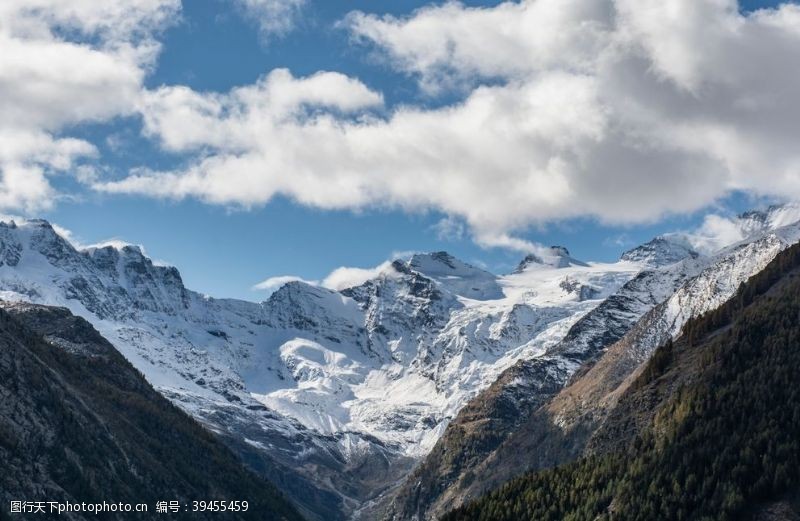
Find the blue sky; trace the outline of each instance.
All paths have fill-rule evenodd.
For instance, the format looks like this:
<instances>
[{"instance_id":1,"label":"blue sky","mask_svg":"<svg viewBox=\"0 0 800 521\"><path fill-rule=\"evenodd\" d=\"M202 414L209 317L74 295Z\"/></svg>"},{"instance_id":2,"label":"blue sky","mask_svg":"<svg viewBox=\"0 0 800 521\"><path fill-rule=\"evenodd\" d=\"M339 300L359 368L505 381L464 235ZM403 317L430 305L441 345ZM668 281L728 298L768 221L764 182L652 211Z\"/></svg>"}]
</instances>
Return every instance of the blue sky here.
<instances>
[{"instance_id":1,"label":"blue sky","mask_svg":"<svg viewBox=\"0 0 800 521\"><path fill-rule=\"evenodd\" d=\"M338 266L373 267L397 252L443 250L496 272L509 271L525 253L504 248L480 246L473 239L468 228L447 238L439 235L435 226L448 216L435 208L404 210L380 203L361 210L328 210L301 205L282 195L249 208L200 202L197 198L165 199L133 194L110 194L89 190L69 175L52 178L52 183L63 196L53 207L37 213L71 230L80 241L89 243L115 238L143 245L152 257L178 266L188 287L219 297L264 298L250 287L267 277L290 274L318 280ZM184 1L179 21L157 36L163 46L154 66L143 81L146 89L183 84L196 91L225 93L234 87L248 85L275 68L288 68L296 78L322 71L336 71L354 77L384 97L384 112L404 105L434 109L461 102L471 91L455 89L434 95L421 90L414 76L375 57L374 48L353 42L352 35L338 23L351 11L407 16L428 2L400 0L391 2L357 1L344 2L312 1L303 8L292 29L282 36L265 37L247 13L223 0ZM615 260L622 251L657 234L697 226L708 211L724 213L737 212L764 204L765 199L743 191L718 199L715 204L654 219L637 219L630 223L607 225L592 217L573 217L515 227L515 236L535 243L565 245L578 258L602 261ZM179 168L189 160L185 154L165 152L151 138L142 136L142 122L139 116L121 116L108 120L69 127L69 134L89 141L98 148L105 175L122 178L133 168L144 167L156 170ZM777 5L772 2L742 2L743 11ZM493 6L499 2L469 1L468 6Z\"/></svg>"}]
</instances>

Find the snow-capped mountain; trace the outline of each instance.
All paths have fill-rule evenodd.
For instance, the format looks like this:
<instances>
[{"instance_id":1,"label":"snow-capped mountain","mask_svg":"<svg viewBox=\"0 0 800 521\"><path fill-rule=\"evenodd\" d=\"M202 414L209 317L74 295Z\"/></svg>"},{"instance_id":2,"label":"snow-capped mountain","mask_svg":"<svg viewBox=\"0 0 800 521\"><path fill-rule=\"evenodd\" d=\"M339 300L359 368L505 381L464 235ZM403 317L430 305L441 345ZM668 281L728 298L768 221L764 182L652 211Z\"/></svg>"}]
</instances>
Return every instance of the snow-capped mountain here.
<instances>
[{"instance_id":1,"label":"snow-capped mountain","mask_svg":"<svg viewBox=\"0 0 800 521\"><path fill-rule=\"evenodd\" d=\"M429 254L416 254L412 256L407 264L409 269L422 274L436 282L452 294L476 300L490 300L503 298L503 291L495 275L465 263L444 252L436 252Z\"/></svg>"},{"instance_id":2,"label":"snow-capped mountain","mask_svg":"<svg viewBox=\"0 0 800 521\"><path fill-rule=\"evenodd\" d=\"M558 342L575 322L637 273L638 263L590 264L575 262L531 266L502 278L469 265L443 252L413 255L408 261L395 261L376 277L356 287L336 291L299 282L287 283L262 303L209 298L185 288L176 268L154 264L139 247L118 243L77 249L43 220L0 224L0 295L1 299L63 306L90 320L164 395L246 451L263 452L273 465L298 469L297 481L286 485L289 493L312 483L333 509L348 513L401 478L413 462L427 453L461 406L519 360L540 356ZM383 470L371 470L366 477L353 471L366 459L387 461ZM316 499L306 502L312 512Z\"/></svg>"},{"instance_id":3,"label":"snow-capped mountain","mask_svg":"<svg viewBox=\"0 0 800 521\"><path fill-rule=\"evenodd\" d=\"M680 285L701 271L703 262L687 252L687 257L663 268L650 268L650 266L666 265L667 260L652 255L641 265L645 268L576 321L543 351L534 356L523 357L499 375L494 382L464 406L450 423L431 451L401 487L379 507L388 519L401 520L410 519L419 520L437 517L462 502L464 490L472 485L476 469L516 431L534 411L561 390L581 365L599 356L603 348L618 340L645 314L673 294ZM541 262L530 265L525 273L552 276L552 271L541 269ZM671 248L662 248L671 258L674 254Z\"/></svg>"},{"instance_id":4,"label":"snow-capped mountain","mask_svg":"<svg viewBox=\"0 0 800 521\"><path fill-rule=\"evenodd\" d=\"M669 266L687 258L695 258L699 256L690 243L687 238L679 234L670 234L657 237L650 241L626 252L622 255L621 259L636 262L641 262L650 267L656 268L664 266Z\"/></svg>"},{"instance_id":5,"label":"snow-capped mountain","mask_svg":"<svg viewBox=\"0 0 800 521\"><path fill-rule=\"evenodd\" d=\"M585 267L589 265L571 257L568 249L562 246L553 246L538 252L529 254L520 262L514 273L519 273L536 266L545 267L563 268L573 266L580 266Z\"/></svg>"},{"instance_id":6,"label":"snow-capped mountain","mask_svg":"<svg viewBox=\"0 0 800 521\"><path fill-rule=\"evenodd\" d=\"M800 241L800 223L785 225L779 220L769 220L769 212L744 215L740 222L749 227L755 214L763 224L751 229L751 236L700 260L700 272L688 278L666 299L648 311L619 340L607 345L597 360L576 374L568 384L510 433L500 446L473 470L484 478L480 483L472 483L448 492L449 507L460 502L466 497L478 495L523 472L561 464L586 452L591 452L604 443L615 443L603 429L607 418L614 414L619 400L639 374L655 350L669 340L678 338L689 320L721 306L735 295L741 284L760 272L781 252ZM678 264L664 270L675 273Z\"/></svg>"},{"instance_id":7,"label":"snow-capped mountain","mask_svg":"<svg viewBox=\"0 0 800 521\"><path fill-rule=\"evenodd\" d=\"M287 283L262 303L210 298L185 288L177 268L155 264L136 246L119 243L77 248L43 220L0 222L0 299L63 306L90 321L161 393L226 439L254 468L267 472L310 517L332 519L355 516L408 475L414 465L434 449L450 423L479 394L501 389L514 397L523 412L538 400L532 388L556 392L579 366L623 335L641 317L710 265L693 247L695 238L679 234L666 235L627 253L618 263L588 263L573 259L564 247L554 247L526 257L514 273L500 277L465 263L441 251L392 262L364 284L337 291L301 282ZM754 214L740 220L748 242L788 217ZM713 293L702 294L713 306Z\"/></svg>"},{"instance_id":8,"label":"snow-capped mountain","mask_svg":"<svg viewBox=\"0 0 800 521\"><path fill-rule=\"evenodd\" d=\"M525 426L534 411L554 398L562 405L552 421L562 429L582 415L597 419L600 402L608 398L601 391L590 396L556 395L578 371L577 379L587 379L583 372L603 374L593 380L609 394L664 341L679 335L684 324L690 319L719 306L730 298L742 282L761 270L781 251L800 239L800 223L787 224L796 213L791 206L782 206L745 214L729 223L741 240L708 255L701 255L691 246L704 238L682 233L664 235L623 254L623 260L641 262L646 268L573 325L560 341L539 356L524 358L501 374L495 382L465 406L451 423L431 452L400 489L388 506L391 519L429 519L442 514L463 501L529 468L534 458L555 463L558 456L537 454L532 448L528 459L520 457L520 448L547 441L539 425Z\"/></svg>"}]
</instances>

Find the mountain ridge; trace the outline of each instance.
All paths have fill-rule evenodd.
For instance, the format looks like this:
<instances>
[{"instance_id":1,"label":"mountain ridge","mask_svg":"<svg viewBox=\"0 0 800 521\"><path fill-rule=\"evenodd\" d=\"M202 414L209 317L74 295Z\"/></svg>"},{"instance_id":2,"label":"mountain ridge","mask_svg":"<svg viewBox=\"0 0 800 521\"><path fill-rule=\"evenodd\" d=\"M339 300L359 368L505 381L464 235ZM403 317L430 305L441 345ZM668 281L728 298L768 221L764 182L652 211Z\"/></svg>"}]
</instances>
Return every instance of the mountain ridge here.
<instances>
[{"instance_id":1,"label":"mountain ridge","mask_svg":"<svg viewBox=\"0 0 800 521\"><path fill-rule=\"evenodd\" d=\"M507 275L494 275L439 251L393 262L364 283L339 291L299 282L286 283L261 303L207 297L185 288L177 268L157 265L138 247L119 244L76 249L43 220L0 225L0 298L65 306L92 322L163 394L219 436L265 476L272 477L310 518L331 519L378 516L419 462L430 455L461 415L485 414L469 405L476 395L495 392L499 404L523 418L562 387L583 366L702 267L704 256L687 250L683 268L671 271L650 261L625 259L613 264L573 262L527 269ZM498 431L517 429L517 423L506 424L499 415ZM504 431L494 443L501 443L508 433ZM569 257L568 251L559 249L556 254Z\"/></svg>"},{"instance_id":2,"label":"mountain ridge","mask_svg":"<svg viewBox=\"0 0 800 521\"><path fill-rule=\"evenodd\" d=\"M340 292L296 282L281 287L263 303L210 298L186 289L176 268L155 265L138 247L116 244L77 250L44 221L32 221L0 227L0 257L10 260L0 267L0 296L7 299L61 305L92 321L161 392L263 469L284 469L283 487L307 511L320 511L320 518L343 518L377 497L400 479L472 393L491 382L502 369L520 358L535 355L634 273L635 266L566 267L555 281L541 273L499 277L436 253L399 263L363 284ZM355 472L369 461L385 461L373 472ZM578 286L593 287L592 298L581 297ZM530 292L530 283L544 291Z\"/></svg>"},{"instance_id":3,"label":"mountain ridge","mask_svg":"<svg viewBox=\"0 0 800 521\"><path fill-rule=\"evenodd\" d=\"M778 254L775 259L739 287L735 295L724 304L688 321L682 334L661 344L620 394L618 402L601 426L591 436L591 442L578 460L552 469L528 474L507 483L487 495L444 516L445 520L494 519L634 519L755 519L792 520L800 514L796 501L800 476L794 463L800 459L800 446L797 442L799 402L794 384L798 370L796 343L799 333L796 317L800 309L800 245L796 244ZM719 440L725 439L725 450L719 450Z\"/></svg>"},{"instance_id":4,"label":"mountain ridge","mask_svg":"<svg viewBox=\"0 0 800 521\"><path fill-rule=\"evenodd\" d=\"M287 521L303 519L272 485L245 469L230 450L159 394L144 379L89 323L72 315L67 309L5 302L0 305L0 420L0 461L3 471L0 481L0 497L6 505L10 500L80 502L148 503L149 510L154 512L157 500L180 500L183 505L195 500L249 501L248 512L229 513L230 519L262 519L266 517ZM105 514L110 519L150 519L153 515ZM65 519L94 519L95 513L65 513ZM196 512L197 519L214 519L215 513Z\"/></svg>"},{"instance_id":5,"label":"mountain ridge","mask_svg":"<svg viewBox=\"0 0 800 521\"><path fill-rule=\"evenodd\" d=\"M625 365L615 370L626 378L661 342L680 333L680 328L690 318L722 304L735 293L739 283L762 269L779 252L800 239L800 226L796 223L775 229L762 228L748 238L726 247L713 257L702 257L685 248L686 257L681 262L645 270L625 285L617 295L608 298L592 312L583 317L554 349L573 359L572 370L561 373L561 379L546 387L539 386L545 378L541 364L546 358L521 362L509 369L491 386L463 408L461 414L451 423L435 448L390 501L386 516L392 519L425 519L436 516L483 492L489 487L533 467L551 466L577 456L596 419L599 404L581 405L581 399L566 398L577 380L590 378L601 369L593 365L598 360L608 359L607 349L613 350L612 345L638 329L644 333L634 340L627 340L617 349ZM563 438L564 415L580 416L581 409L591 422L571 425L573 438ZM539 407L547 407L554 398L564 403L557 413L534 414ZM620 383L609 373L596 381L615 389ZM553 457L535 458L549 451ZM760 222L770 222L765 215Z\"/></svg>"}]
</instances>

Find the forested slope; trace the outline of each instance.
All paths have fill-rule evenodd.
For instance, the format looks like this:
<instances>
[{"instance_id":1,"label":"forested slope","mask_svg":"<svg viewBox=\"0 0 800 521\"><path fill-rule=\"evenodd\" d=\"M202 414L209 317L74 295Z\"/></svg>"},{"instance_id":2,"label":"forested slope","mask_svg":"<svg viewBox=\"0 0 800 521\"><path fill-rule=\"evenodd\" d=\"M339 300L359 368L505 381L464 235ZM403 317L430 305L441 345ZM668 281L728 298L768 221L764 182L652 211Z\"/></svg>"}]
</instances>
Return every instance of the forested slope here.
<instances>
[{"instance_id":1,"label":"forested slope","mask_svg":"<svg viewBox=\"0 0 800 521\"><path fill-rule=\"evenodd\" d=\"M156 501L178 501L191 509L193 500L248 501L247 511L221 513L208 511L186 514L193 519L267 519L279 521L300 520L300 516L272 485L250 472L216 437L156 392L132 366L86 321L70 314L66 309L24 304L6 305L0 312L0 498L0 519L8 516L10 501L51 501L77 503L148 503L149 514L103 513L103 519L154 519ZM60 519L98 519L95 513L63 514Z\"/></svg>"},{"instance_id":2,"label":"forested slope","mask_svg":"<svg viewBox=\"0 0 800 521\"><path fill-rule=\"evenodd\" d=\"M517 478L480 499L448 514L444 520L582 520L603 519L648 520L652 519L721 520L765 516L763 507L796 490L800 476L800 279L800 247L794 246L779 255L767 268L749 280L727 304L687 324L680 339L659 347L642 373L620 399L618 406L594 437L586 456L570 464ZM777 519L794 519L796 501L783 501Z\"/></svg>"}]
</instances>

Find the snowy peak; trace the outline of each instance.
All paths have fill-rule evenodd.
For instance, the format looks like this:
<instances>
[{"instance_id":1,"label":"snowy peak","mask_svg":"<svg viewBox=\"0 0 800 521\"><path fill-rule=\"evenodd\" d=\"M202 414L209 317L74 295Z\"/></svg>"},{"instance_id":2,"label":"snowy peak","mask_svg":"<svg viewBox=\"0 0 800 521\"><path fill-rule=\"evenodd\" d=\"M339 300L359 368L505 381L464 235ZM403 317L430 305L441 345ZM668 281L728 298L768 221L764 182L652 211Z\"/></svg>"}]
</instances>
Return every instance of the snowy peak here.
<instances>
[{"instance_id":1,"label":"snowy peak","mask_svg":"<svg viewBox=\"0 0 800 521\"><path fill-rule=\"evenodd\" d=\"M453 272L472 267L460 261L446 251L437 251L439 252L421 253L414 254L408 261L409 266L422 273L431 274L446 272Z\"/></svg>"},{"instance_id":2,"label":"snowy peak","mask_svg":"<svg viewBox=\"0 0 800 521\"><path fill-rule=\"evenodd\" d=\"M383 298L390 294L394 300L410 298L425 301L438 301L444 298L441 289L434 279L410 268L408 262L396 260L391 263L391 269L384 270L376 277L369 279L360 285L345 289L340 291L341 294L351 298L363 305L373 298Z\"/></svg>"},{"instance_id":3,"label":"snowy peak","mask_svg":"<svg viewBox=\"0 0 800 521\"><path fill-rule=\"evenodd\" d=\"M173 315L187 308L189 296L177 268L156 265L135 245L111 245L78 249L60 234L46 220L32 219L0 223L0 269L16 268L13 272L4 273L0 285L0 291L19 293L21 288L15 281L19 279L34 282L22 293L31 297L60 288L66 301L57 304L67 304L71 301L76 301L100 318L117 318L128 317L139 311L161 312Z\"/></svg>"},{"instance_id":4,"label":"snowy peak","mask_svg":"<svg viewBox=\"0 0 800 521\"><path fill-rule=\"evenodd\" d=\"M265 309L269 312L275 311L294 313L302 316L307 315L320 314L326 311L339 311L343 309L355 309L355 303L339 292L300 281L292 281L285 284L272 294L264 304Z\"/></svg>"},{"instance_id":5,"label":"snowy peak","mask_svg":"<svg viewBox=\"0 0 800 521\"><path fill-rule=\"evenodd\" d=\"M503 297L503 293L495 275L466 263L443 251L430 253L413 255L406 264L407 268L435 281L438 285L455 295L477 300L491 300Z\"/></svg>"},{"instance_id":6,"label":"snowy peak","mask_svg":"<svg viewBox=\"0 0 800 521\"><path fill-rule=\"evenodd\" d=\"M271 295L263 305L266 318L271 327L309 334L336 342L341 341L335 334L350 338L357 334L356 324L363 323L363 314L355 301L338 292L295 280L284 285Z\"/></svg>"},{"instance_id":7,"label":"snowy peak","mask_svg":"<svg viewBox=\"0 0 800 521\"><path fill-rule=\"evenodd\" d=\"M772 205L765 210L751 211L743 213L738 216L739 225L744 235L748 236L768 230L774 230L800 221L800 203L788 203L780 205Z\"/></svg>"},{"instance_id":8,"label":"snowy peak","mask_svg":"<svg viewBox=\"0 0 800 521\"><path fill-rule=\"evenodd\" d=\"M414 254L407 263L409 268L431 278L456 277L464 278L481 277L489 276L487 277L495 278L492 274L461 261L445 251L438 252Z\"/></svg>"},{"instance_id":9,"label":"snowy peak","mask_svg":"<svg viewBox=\"0 0 800 521\"><path fill-rule=\"evenodd\" d=\"M623 253L620 260L641 263L650 268L657 268L670 265L685 259L695 259L701 256L708 256L739 243L750 241L772 231L776 231L800 221L800 204L790 203L781 205L775 205L763 210L748 211L735 217L724 217L709 214L701 227L691 232L680 232L661 235L646 243Z\"/></svg>"},{"instance_id":10,"label":"snowy peak","mask_svg":"<svg viewBox=\"0 0 800 521\"><path fill-rule=\"evenodd\" d=\"M281 286L271 295L267 301L269 303L283 302L307 298L312 298L319 299L332 292L331 290L297 280L299 281L291 281L287 282Z\"/></svg>"},{"instance_id":11,"label":"snowy peak","mask_svg":"<svg viewBox=\"0 0 800 521\"><path fill-rule=\"evenodd\" d=\"M625 252L621 255L621 260L626 261L642 263L650 267L656 268L673 264L687 258L696 258L700 255L679 234L665 234L657 237L646 243Z\"/></svg>"},{"instance_id":12,"label":"snowy peak","mask_svg":"<svg viewBox=\"0 0 800 521\"><path fill-rule=\"evenodd\" d=\"M702 226L694 232L681 234L696 250L703 254L711 254L724 248L740 243L752 240L767 233L790 227L800 221L800 203L788 203L780 205L774 205L764 210L749 211L734 217L728 217L716 215L707 216Z\"/></svg>"},{"instance_id":13,"label":"snowy peak","mask_svg":"<svg viewBox=\"0 0 800 521\"><path fill-rule=\"evenodd\" d=\"M538 252L529 254L520 262L514 273L520 273L532 268L542 267L549 268L566 268L572 266L579 266L586 267L589 265L572 257L566 247L556 245L548 248L545 248Z\"/></svg>"},{"instance_id":14,"label":"snowy peak","mask_svg":"<svg viewBox=\"0 0 800 521\"><path fill-rule=\"evenodd\" d=\"M37 252L45 257L55 266L63 267L80 263L79 254L69 242L55 231L49 222L41 219L33 219L20 223L16 223L14 237L26 249Z\"/></svg>"}]
</instances>

